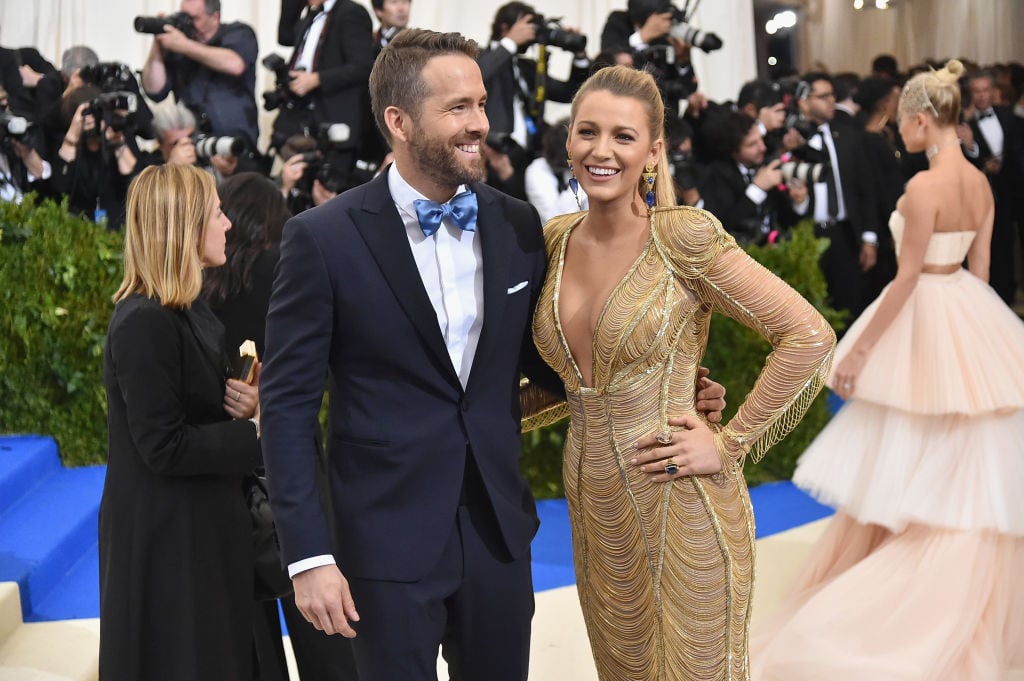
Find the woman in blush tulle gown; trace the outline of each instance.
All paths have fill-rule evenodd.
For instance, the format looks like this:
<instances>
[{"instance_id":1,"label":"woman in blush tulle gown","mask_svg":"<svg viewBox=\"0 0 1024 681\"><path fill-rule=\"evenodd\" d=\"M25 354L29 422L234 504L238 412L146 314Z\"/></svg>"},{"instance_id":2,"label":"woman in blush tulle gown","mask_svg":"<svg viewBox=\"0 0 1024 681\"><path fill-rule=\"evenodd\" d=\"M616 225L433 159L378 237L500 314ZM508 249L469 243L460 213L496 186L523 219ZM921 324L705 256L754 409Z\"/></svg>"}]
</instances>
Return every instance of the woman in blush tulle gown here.
<instances>
[{"instance_id":1,"label":"woman in blush tulle gown","mask_svg":"<svg viewBox=\"0 0 1024 681\"><path fill-rule=\"evenodd\" d=\"M911 179L889 222L900 257L897 277L850 329L839 346L830 387L848 402L802 456L793 481L838 511L781 611L755 626L750 647L755 681L1002 681L1009 665L1021 663L1024 634L1024 325L987 285L994 202L985 176L966 161L957 143L960 63L952 60L941 71L918 74L905 85L899 102L900 132L909 151L926 151L931 166Z\"/></svg>"}]
</instances>

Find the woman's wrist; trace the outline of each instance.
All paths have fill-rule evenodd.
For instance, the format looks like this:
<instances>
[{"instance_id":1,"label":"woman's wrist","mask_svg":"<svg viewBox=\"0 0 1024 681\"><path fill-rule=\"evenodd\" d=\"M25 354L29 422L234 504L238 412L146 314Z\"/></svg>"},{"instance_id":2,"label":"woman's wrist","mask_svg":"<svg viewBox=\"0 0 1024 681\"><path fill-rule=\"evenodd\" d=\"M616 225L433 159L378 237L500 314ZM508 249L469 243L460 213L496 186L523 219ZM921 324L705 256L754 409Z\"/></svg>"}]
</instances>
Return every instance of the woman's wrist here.
<instances>
[{"instance_id":1,"label":"woman's wrist","mask_svg":"<svg viewBox=\"0 0 1024 681\"><path fill-rule=\"evenodd\" d=\"M66 135L63 140L63 144L73 147L77 146L78 140L76 139L72 139L70 136Z\"/></svg>"}]
</instances>

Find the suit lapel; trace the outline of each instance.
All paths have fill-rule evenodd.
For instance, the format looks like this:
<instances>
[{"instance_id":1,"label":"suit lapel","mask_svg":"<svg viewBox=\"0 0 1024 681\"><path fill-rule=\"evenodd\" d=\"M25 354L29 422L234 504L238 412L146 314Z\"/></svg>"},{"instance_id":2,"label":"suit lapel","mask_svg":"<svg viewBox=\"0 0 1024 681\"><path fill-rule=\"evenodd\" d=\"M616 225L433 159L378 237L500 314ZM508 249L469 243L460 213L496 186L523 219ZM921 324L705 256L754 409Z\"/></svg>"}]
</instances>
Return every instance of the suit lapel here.
<instances>
[{"instance_id":1,"label":"suit lapel","mask_svg":"<svg viewBox=\"0 0 1024 681\"><path fill-rule=\"evenodd\" d=\"M478 213L477 234L481 241L484 286L483 324L467 386L471 385L478 365L486 361L496 342L505 331L501 326L508 295L507 285L510 259L514 248L514 231L499 208L494 194L478 183L471 186L478 198Z\"/></svg>"},{"instance_id":2,"label":"suit lapel","mask_svg":"<svg viewBox=\"0 0 1024 681\"><path fill-rule=\"evenodd\" d=\"M353 214L351 217L398 302L416 329L423 342L435 357L439 369L445 378L461 389L461 384L453 366L442 336L436 314L425 289L410 247L404 223L395 206L387 186L387 172L383 172L368 184L361 214Z\"/></svg>"}]
</instances>

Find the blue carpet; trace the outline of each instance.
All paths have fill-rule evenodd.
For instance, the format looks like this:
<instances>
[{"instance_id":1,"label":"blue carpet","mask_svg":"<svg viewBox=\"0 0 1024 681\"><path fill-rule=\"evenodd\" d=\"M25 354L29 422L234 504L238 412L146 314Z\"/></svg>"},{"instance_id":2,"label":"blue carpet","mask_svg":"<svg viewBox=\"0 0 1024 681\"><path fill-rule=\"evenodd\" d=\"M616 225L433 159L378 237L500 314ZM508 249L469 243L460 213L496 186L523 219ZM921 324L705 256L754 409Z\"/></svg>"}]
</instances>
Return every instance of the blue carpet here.
<instances>
[{"instance_id":1,"label":"blue carpet","mask_svg":"<svg viewBox=\"0 0 1024 681\"><path fill-rule=\"evenodd\" d=\"M0 581L19 581L26 622L98 617L98 547L96 543L97 512L105 473L103 466L66 470L55 464L56 449L34 439L0 438L0 551ZM574 584L571 538L567 507L564 498L538 502L541 526L532 548L535 590L542 591ZM762 485L751 490L759 539L830 515L833 510L818 503L786 481ZM16 453L34 448L33 461Z\"/></svg>"}]
</instances>

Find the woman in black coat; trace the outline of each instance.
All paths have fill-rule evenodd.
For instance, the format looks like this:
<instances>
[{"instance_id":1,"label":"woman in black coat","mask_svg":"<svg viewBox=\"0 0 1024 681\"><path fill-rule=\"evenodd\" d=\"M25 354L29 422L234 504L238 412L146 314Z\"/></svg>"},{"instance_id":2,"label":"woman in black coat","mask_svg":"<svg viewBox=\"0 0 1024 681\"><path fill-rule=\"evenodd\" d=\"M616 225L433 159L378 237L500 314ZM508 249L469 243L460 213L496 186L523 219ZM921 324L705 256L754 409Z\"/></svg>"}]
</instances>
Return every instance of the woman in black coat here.
<instances>
[{"instance_id":1,"label":"woman in black coat","mask_svg":"<svg viewBox=\"0 0 1024 681\"><path fill-rule=\"evenodd\" d=\"M223 349L223 327L199 296L204 267L224 264L228 220L221 212L213 177L191 166L165 165L145 169L129 187L126 212L125 277L117 293L105 350L104 379L108 402L109 460L100 513L100 680L105 681L182 681L251 681L253 564L249 514L242 492L242 478L258 465L258 389L225 377L227 362Z\"/></svg>"}]
</instances>

